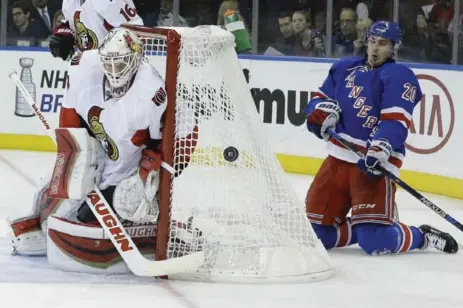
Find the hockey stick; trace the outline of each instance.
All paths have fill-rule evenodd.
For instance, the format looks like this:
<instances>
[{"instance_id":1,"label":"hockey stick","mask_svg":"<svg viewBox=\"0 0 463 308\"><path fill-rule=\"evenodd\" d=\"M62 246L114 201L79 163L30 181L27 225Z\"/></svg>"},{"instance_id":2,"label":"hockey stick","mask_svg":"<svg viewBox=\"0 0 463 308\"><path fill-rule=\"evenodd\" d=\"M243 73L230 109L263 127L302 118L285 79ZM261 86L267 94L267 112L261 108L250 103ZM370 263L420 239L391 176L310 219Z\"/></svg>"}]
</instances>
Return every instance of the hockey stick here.
<instances>
[{"instance_id":1,"label":"hockey stick","mask_svg":"<svg viewBox=\"0 0 463 308\"><path fill-rule=\"evenodd\" d=\"M93 191L88 194L86 201L88 205L109 238L131 271L138 276L143 276L156 277L194 270L203 264L205 259L204 252L202 251L181 257L164 260L156 261L146 259L140 252L126 231L111 207L105 199L100 190L95 186ZM31 96L20 80L16 72L12 71L9 75L20 91L28 103L33 109L45 128L48 134L56 144L55 136L53 134L54 130L41 112Z\"/></svg>"},{"instance_id":2,"label":"hockey stick","mask_svg":"<svg viewBox=\"0 0 463 308\"><path fill-rule=\"evenodd\" d=\"M425 197L406 183L389 171L382 166L378 164L375 168L402 188L413 196L437 214L442 217L453 225L461 231L463 231L463 225L454 218L448 214L434 203ZM341 137L341 136L332 129L328 129L328 133L331 137L335 139L351 151L357 154L360 158L364 158L364 153L357 149L356 145L355 145Z\"/></svg>"}]
</instances>

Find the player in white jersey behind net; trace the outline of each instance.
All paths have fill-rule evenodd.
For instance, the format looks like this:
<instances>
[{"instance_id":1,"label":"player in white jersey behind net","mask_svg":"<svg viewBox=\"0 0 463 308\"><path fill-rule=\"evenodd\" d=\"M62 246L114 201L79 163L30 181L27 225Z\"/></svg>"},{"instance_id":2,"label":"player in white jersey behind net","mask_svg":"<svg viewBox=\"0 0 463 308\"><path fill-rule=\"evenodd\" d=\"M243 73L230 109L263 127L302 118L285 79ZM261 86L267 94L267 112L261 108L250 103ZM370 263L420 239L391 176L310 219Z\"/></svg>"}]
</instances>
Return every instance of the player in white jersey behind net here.
<instances>
[{"instance_id":1,"label":"player in white jersey behind net","mask_svg":"<svg viewBox=\"0 0 463 308\"><path fill-rule=\"evenodd\" d=\"M96 49L101 45L105 36L112 28L124 25L143 25L143 21L137 13L136 9L132 0L64 0L62 4L62 11L65 17L65 21L56 26L53 30L49 45L51 53L54 57L59 57L66 61L70 59L76 52L81 53L87 50Z\"/></svg>"},{"instance_id":2,"label":"player in white jersey behind net","mask_svg":"<svg viewBox=\"0 0 463 308\"><path fill-rule=\"evenodd\" d=\"M23 217L11 220L13 249L17 255L46 255L50 263L65 270L99 273L119 273L129 271L125 265L91 212L83 210L88 207L84 202L86 196L96 184L115 211L124 221L125 226L140 251L147 253L153 252L155 245L155 223L158 214L157 195L161 154L158 148L161 137L161 120L167 105L164 82L154 67L145 60L142 41L131 31L121 28L115 28L108 33L99 50L86 51L81 56L71 83L75 85L67 90L60 117L60 128L56 130L57 156L53 174L45 178L34 197L32 212ZM185 135L190 138L194 127L185 129Z\"/></svg>"}]
</instances>

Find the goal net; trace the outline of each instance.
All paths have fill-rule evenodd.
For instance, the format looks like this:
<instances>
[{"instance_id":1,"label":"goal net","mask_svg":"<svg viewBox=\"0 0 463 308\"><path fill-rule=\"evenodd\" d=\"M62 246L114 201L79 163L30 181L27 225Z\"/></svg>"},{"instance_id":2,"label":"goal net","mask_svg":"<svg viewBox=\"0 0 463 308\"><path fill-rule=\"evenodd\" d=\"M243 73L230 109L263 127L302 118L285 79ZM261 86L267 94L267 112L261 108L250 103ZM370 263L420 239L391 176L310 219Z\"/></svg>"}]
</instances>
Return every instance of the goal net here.
<instances>
[{"instance_id":1,"label":"goal net","mask_svg":"<svg viewBox=\"0 0 463 308\"><path fill-rule=\"evenodd\" d=\"M304 202L297 197L287 182L285 174L275 154L269 146L268 140L234 48L234 35L216 26L202 26L193 28L160 28L128 27L141 37L144 43L146 56L165 79L168 104L164 120L162 149L165 161L177 171L173 175L163 168L159 193L160 212L158 222L156 255L158 259L173 258L204 250L205 258L203 265L190 271L169 276L168 278L234 282L277 282L308 281L325 278L332 274L333 269L325 249L317 238L306 216Z\"/></svg>"}]
</instances>

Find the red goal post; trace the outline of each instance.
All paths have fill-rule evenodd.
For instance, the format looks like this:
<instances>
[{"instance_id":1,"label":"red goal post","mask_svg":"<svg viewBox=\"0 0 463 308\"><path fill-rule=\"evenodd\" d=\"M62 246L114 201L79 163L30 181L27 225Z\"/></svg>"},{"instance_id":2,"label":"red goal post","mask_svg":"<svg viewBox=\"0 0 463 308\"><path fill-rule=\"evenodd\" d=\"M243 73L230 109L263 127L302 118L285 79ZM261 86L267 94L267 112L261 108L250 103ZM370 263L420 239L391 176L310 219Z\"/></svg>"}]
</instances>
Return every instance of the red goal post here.
<instances>
[{"instance_id":1,"label":"red goal post","mask_svg":"<svg viewBox=\"0 0 463 308\"><path fill-rule=\"evenodd\" d=\"M174 155L175 109L176 88L177 80L176 67L178 67L178 62L180 46L180 36L175 30L162 28L150 28L141 26L127 25L125 27L135 32L141 38L144 43L146 48L147 41L152 41L165 42L168 53L166 57L165 84L168 102L163 120L164 120L162 151L163 155L163 161L173 167ZM161 168L160 185L158 193L159 205L159 213L157 231L156 237L157 241L156 246L156 259L161 260L167 259L167 244L169 240L170 208L170 189L172 180L172 176L165 168ZM149 51L155 53L157 52Z\"/></svg>"}]
</instances>

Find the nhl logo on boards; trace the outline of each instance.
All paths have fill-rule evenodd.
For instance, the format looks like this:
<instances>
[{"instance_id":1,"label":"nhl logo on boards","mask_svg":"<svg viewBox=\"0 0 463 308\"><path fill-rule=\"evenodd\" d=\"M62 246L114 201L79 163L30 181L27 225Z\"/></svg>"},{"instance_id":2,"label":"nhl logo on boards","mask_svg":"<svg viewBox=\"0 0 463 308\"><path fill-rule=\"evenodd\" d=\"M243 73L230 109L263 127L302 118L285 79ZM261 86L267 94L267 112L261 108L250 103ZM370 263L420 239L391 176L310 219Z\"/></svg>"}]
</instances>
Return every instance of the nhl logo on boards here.
<instances>
[{"instance_id":1,"label":"nhl logo on boards","mask_svg":"<svg viewBox=\"0 0 463 308\"><path fill-rule=\"evenodd\" d=\"M230 146L226 148L223 153L224 159L229 162L233 162L237 160L239 156L239 152L238 151L235 147L231 146Z\"/></svg>"},{"instance_id":2,"label":"nhl logo on boards","mask_svg":"<svg viewBox=\"0 0 463 308\"><path fill-rule=\"evenodd\" d=\"M419 154L431 154L437 152L445 146L451 137L455 123L455 110L453 100L448 89L440 80L433 76L425 74L417 74L423 94L422 99L414 109L413 120L409 129L409 134L406 144L406 149Z\"/></svg>"}]
</instances>

